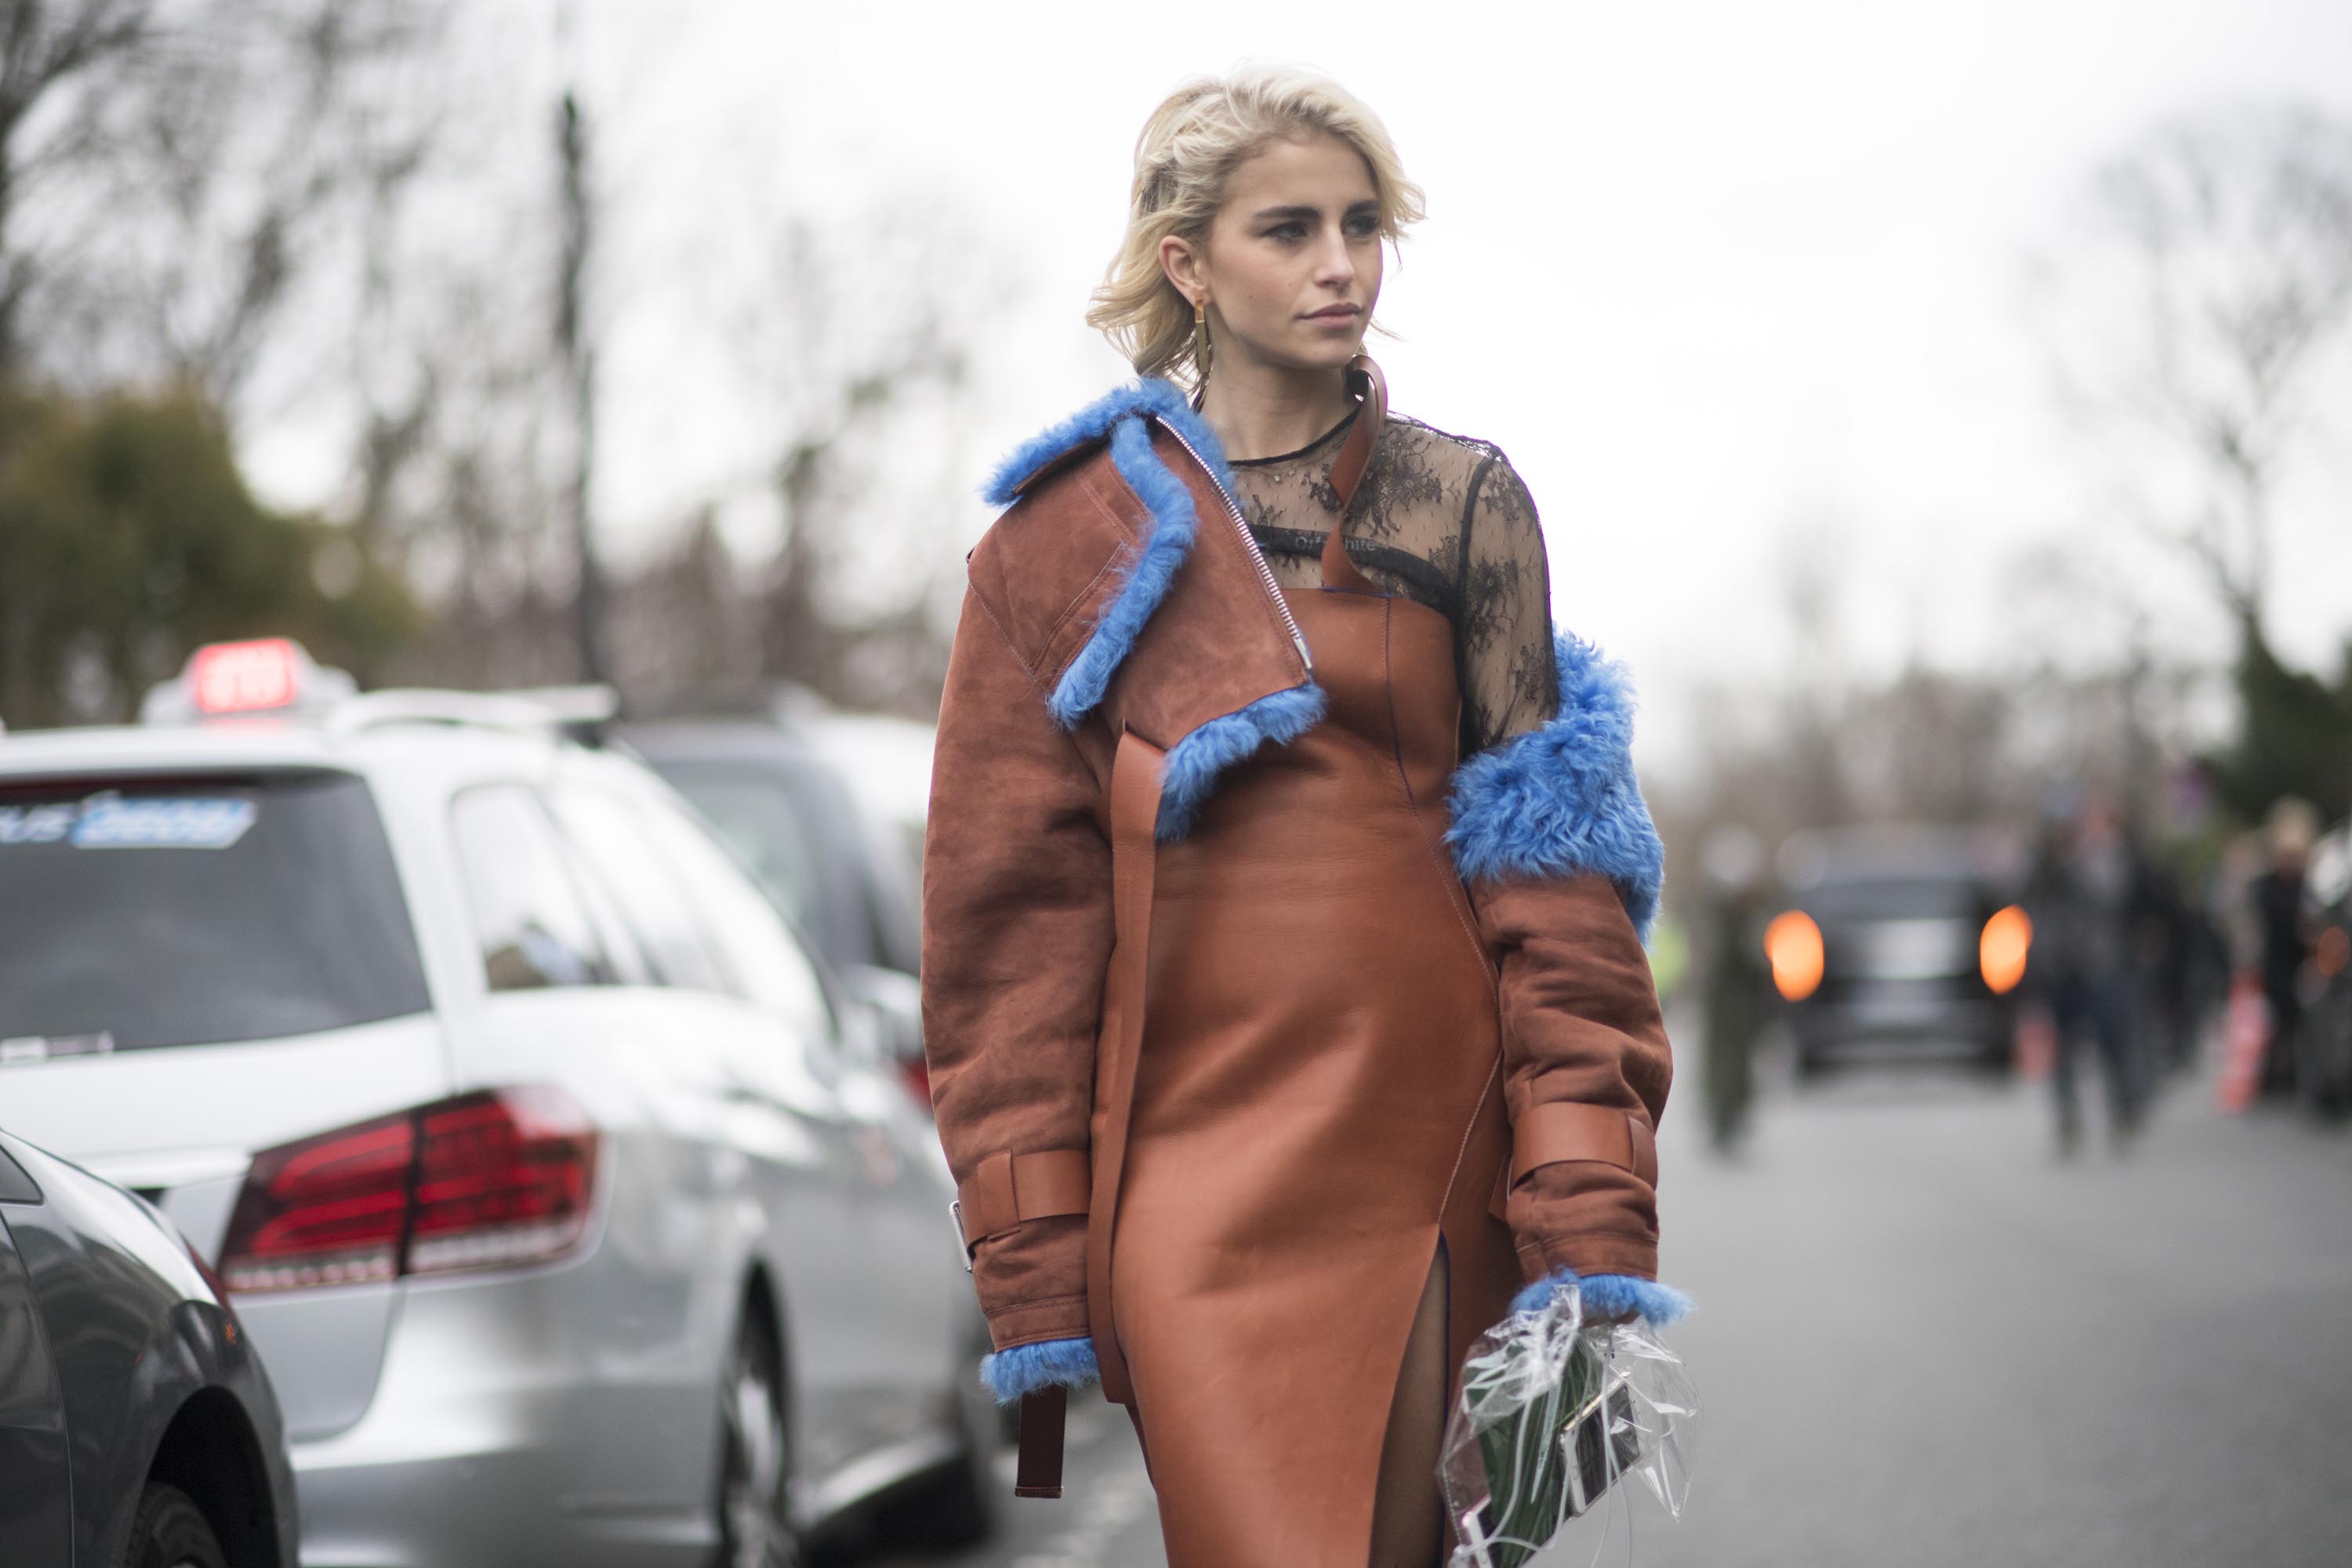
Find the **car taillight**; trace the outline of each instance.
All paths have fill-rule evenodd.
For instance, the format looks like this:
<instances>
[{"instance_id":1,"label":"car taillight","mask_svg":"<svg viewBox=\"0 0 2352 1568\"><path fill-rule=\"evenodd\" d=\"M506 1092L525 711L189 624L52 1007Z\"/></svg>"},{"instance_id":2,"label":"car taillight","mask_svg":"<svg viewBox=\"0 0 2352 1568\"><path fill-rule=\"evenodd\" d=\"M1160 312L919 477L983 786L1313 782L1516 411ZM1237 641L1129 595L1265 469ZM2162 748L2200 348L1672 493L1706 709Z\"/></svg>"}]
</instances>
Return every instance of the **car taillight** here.
<instances>
[{"instance_id":1,"label":"car taillight","mask_svg":"<svg viewBox=\"0 0 2352 1568\"><path fill-rule=\"evenodd\" d=\"M559 1256L578 1243L587 1225L596 1156L596 1133L578 1106L556 1090L534 1088L503 1089L465 1098L421 1111L422 1142L414 1193L415 1204L405 1271L422 1273L499 1267Z\"/></svg>"},{"instance_id":2,"label":"car taillight","mask_svg":"<svg viewBox=\"0 0 2352 1568\"><path fill-rule=\"evenodd\" d=\"M932 1104L929 1077L926 1061L919 1058L899 1063L900 1077L910 1093L916 1097L927 1110Z\"/></svg>"},{"instance_id":3,"label":"car taillight","mask_svg":"<svg viewBox=\"0 0 2352 1568\"><path fill-rule=\"evenodd\" d=\"M1802 910L1790 910L1774 918L1766 928L1764 944L1775 987L1783 998L1792 1003L1801 1001L1814 993L1823 978L1825 957L1822 935L1816 922Z\"/></svg>"},{"instance_id":4,"label":"car taillight","mask_svg":"<svg viewBox=\"0 0 2352 1568\"><path fill-rule=\"evenodd\" d=\"M1979 968L1987 986L1997 994L2006 994L2021 984L2026 973L2032 935L2032 922L2023 910L2011 904L1991 915L1982 929L1979 941Z\"/></svg>"},{"instance_id":5,"label":"car taillight","mask_svg":"<svg viewBox=\"0 0 2352 1568\"><path fill-rule=\"evenodd\" d=\"M232 1292L250 1293L388 1279L399 1276L516 1266L559 1257L577 1245L587 1228L597 1155L597 1133L576 1102L552 1088L525 1087L479 1091L264 1151L256 1156L222 1248L220 1270Z\"/></svg>"},{"instance_id":6,"label":"car taillight","mask_svg":"<svg viewBox=\"0 0 2352 1568\"><path fill-rule=\"evenodd\" d=\"M384 1118L265 1151L256 1157L237 1202L222 1253L221 1272L232 1291L268 1290L386 1279L395 1276L407 1218L407 1188L414 1163L414 1124L409 1115Z\"/></svg>"}]
</instances>

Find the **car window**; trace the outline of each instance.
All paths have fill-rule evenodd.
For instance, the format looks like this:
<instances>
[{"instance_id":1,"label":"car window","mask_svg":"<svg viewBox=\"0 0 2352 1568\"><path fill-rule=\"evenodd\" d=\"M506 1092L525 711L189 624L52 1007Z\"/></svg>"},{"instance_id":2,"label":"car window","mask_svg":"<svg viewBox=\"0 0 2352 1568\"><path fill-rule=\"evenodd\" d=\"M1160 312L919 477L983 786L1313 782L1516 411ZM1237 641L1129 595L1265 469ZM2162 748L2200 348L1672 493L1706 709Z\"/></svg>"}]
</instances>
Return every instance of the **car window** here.
<instances>
[{"instance_id":1,"label":"car window","mask_svg":"<svg viewBox=\"0 0 2352 1568\"><path fill-rule=\"evenodd\" d=\"M685 879L698 908L728 952L730 965L744 995L779 1016L803 1039L829 1039L835 1026L830 1008L813 961L781 910L757 885L747 869L699 825L670 807L648 801L641 809L666 861Z\"/></svg>"},{"instance_id":2,"label":"car window","mask_svg":"<svg viewBox=\"0 0 2352 1568\"><path fill-rule=\"evenodd\" d=\"M164 780L94 778L0 784L0 1038L21 1058L282 1037L429 1011L431 1004L398 871L372 793L359 776L309 771Z\"/></svg>"},{"instance_id":3,"label":"car window","mask_svg":"<svg viewBox=\"0 0 2352 1568\"><path fill-rule=\"evenodd\" d=\"M659 977L671 985L712 992L737 992L677 873L656 849L642 817L629 803L603 789L574 784L559 789L552 797L556 814L576 848L644 945Z\"/></svg>"},{"instance_id":4,"label":"car window","mask_svg":"<svg viewBox=\"0 0 2352 1568\"><path fill-rule=\"evenodd\" d=\"M458 795L451 805L452 833L489 988L498 991L613 984L618 977L596 933L577 881L550 820L534 794L520 784L478 786Z\"/></svg>"},{"instance_id":5,"label":"car window","mask_svg":"<svg viewBox=\"0 0 2352 1568\"><path fill-rule=\"evenodd\" d=\"M611 961L618 984L634 986L663 984L662 977L643 939L632 925L601 877L586 863L574 841L559 830L559 849L570 867L601 943Z\"/></svg>"},{"instance_id":6,"label":"car window","mask_svg":"<svg viewBox=\"0 0 2352 1568\"><path fill-rule=\"evenodd\" d=\"M803 930L816 931L838 890L828 888L827 858L807 817L781 777L768 770L721 763L686 763L662 766L663 774L706 816Z\"/></svg>"}]
</instances>

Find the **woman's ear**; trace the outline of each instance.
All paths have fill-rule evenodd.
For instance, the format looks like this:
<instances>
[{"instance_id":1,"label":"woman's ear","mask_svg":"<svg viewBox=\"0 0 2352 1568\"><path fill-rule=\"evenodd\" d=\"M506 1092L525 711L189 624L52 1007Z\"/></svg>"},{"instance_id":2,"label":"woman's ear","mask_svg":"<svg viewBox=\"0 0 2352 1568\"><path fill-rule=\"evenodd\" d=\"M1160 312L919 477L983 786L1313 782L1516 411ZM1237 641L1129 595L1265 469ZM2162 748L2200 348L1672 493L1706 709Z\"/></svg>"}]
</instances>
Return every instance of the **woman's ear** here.
<instances>
[{"instance_id":1,"label":"woman's ear","mask_svg":"<svg viewBox=\"0 0 2352 1568\"><path fill-rule=\"evenodd\" d=\"M1193 243L1177 236L1167 236L1160 240L1159 257L1163 273L1188 302L1197 306L1206 295L1205 280L1202 274L1201 258Z\"/></svg>"}]
</instances>

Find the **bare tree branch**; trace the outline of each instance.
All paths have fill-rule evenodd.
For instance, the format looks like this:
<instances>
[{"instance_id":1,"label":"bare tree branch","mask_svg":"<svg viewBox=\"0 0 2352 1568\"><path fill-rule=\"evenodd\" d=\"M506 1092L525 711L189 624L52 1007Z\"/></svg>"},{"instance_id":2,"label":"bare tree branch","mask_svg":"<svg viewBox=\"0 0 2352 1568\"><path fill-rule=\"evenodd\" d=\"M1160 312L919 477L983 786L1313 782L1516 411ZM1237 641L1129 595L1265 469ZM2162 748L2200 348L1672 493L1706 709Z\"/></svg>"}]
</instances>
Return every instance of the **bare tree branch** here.
<instances>
[{"instance_id":1,"label":"bare tree branch","mask_svg":"<svg viewBox=\"0 0 2352 1568\"><path fill-rule=\"evenodd\" d=\"M2095 426L2132 431L2160 470L2187 476L2168 506L2180 520L2157 531L2196 566L2231 617L2260 630L2273 574L2273 499L2283 470L2309 436L2310 402L2339 360L2352 329L2352 125L2306 108L2243 109L2183 120L2159 129L2088 182L2067 250L2041 269L2053 354L2067 403Z\"/></svg>"}]
</instances>

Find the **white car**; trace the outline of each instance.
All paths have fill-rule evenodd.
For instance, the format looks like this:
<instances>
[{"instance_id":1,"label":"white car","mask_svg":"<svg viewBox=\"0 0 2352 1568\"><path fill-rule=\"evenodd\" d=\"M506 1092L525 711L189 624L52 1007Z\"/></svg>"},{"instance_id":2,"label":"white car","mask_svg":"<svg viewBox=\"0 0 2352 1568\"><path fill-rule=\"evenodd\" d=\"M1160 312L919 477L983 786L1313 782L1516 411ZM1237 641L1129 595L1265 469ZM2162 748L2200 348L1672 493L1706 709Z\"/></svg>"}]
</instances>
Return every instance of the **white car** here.
<instances>
[{"instance_id":1,"label":"white car","mask_svg":"<svg viewBox=\"0 0 2352 1568\"><path fill-rule=\"evenodd\" d=\"M936 1541L974 1540L988 1528L997 1424L973 1372L987 1342L945 1215L951 1190L932 1130L777 910L676 795L631 757L570 739L549 707L454 693L351 693L287 642L205 649L148 712L200 721L0 737L0 1123L155 1201L226 1280L285 1405L309 1566L788 1563L825 1522L887 1500Z\"/></svg>"}]
</instances>

